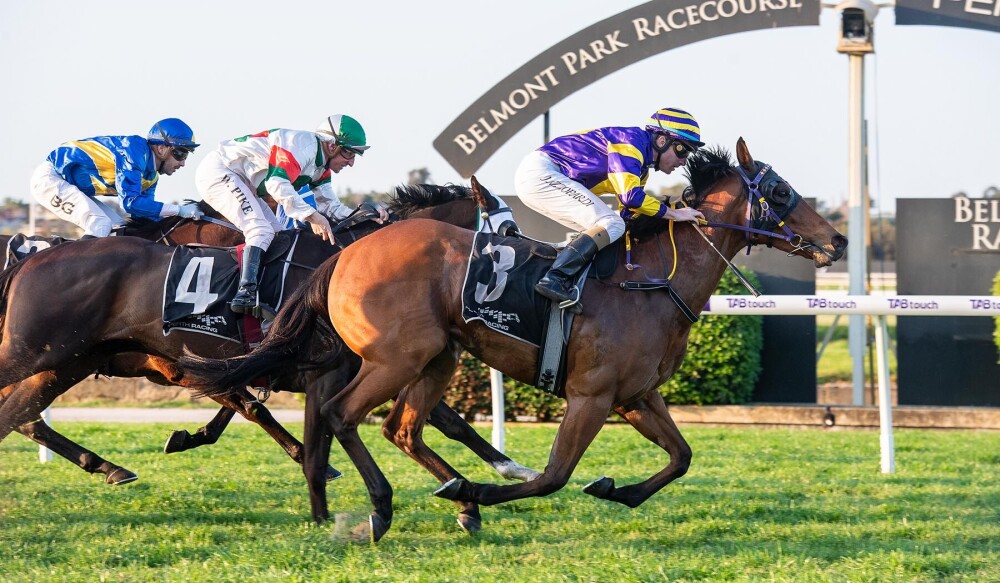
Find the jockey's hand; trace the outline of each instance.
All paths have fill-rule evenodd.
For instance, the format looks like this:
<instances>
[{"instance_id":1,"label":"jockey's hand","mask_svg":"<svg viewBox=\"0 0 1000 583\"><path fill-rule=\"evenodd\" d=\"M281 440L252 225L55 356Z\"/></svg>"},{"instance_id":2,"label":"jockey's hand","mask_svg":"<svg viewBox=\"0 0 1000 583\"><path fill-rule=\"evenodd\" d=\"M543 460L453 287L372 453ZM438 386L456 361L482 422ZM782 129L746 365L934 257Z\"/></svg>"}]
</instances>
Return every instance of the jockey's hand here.
<instances>
[{"instance_id":1,"label":"jockey's hand","mask_svg":"<svg viewBox=\"0 0 1000 583\"><path fill-rule=\"evenodd\" d=\"M305 222L309 224L313 233L321 237L331 244L335 244L335 242L331 226L327 218L317 211L305 218Z\"/></svg>"},{"instance_id":2,"label":"jockey's hand","mask_svg":"<svg viewBox=\"0 0 1000 583\"><path fill-rule=\"evenodd\" d=\"M365 201L358 206L359 210L364 210L378 213L379 217L373 220L379 224L386 224L389 220L389 216L385 208L379 203Z\"/></svg>"},{"instance_id":3,"label":"jockey's hand","mask_svg":"<svg viewBox=\"0 0 1000 583\"><path fill-rule=\"evenodd\" d=\"M193 203L179 205L178 216L191 219L198 220L202 218L204 214L198 207L197 205Z\"/></svg>"},{"instance_id":4,"label":"jockey's hand","mask_svg":"<svg viewBox=\"0 0 1000 583\"><path fill-rule=\"evenodd\" d=\"M664 216L665 219L683 222L691 222L700 223L705 220L704 215L699 211L693 208L687 207L682 207L674 209L668 209Z\"/></svg>"}]
</instances>

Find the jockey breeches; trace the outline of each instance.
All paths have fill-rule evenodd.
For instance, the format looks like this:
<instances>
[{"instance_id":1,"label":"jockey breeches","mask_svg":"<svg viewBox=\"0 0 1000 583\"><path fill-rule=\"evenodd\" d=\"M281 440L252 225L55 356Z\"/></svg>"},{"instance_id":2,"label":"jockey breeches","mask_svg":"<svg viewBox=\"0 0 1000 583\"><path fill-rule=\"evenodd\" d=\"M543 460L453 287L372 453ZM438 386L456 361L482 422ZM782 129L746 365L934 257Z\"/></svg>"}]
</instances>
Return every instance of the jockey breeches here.
<instances>
[{"instance_id":1,"label":"jockey breeches","mask_svg":"<svg viewBox=\"0 0 1000 583\"><path fill-rule=\"evenodd\" d=\"M580 232L596 227L601 227L607 231L612 243L623 235L625 228L624 220L601 199L580 183L565 176L556 164L542 152L534 151L524 158L515 174L515 192L526 206L546 216L575 231Z\"/></svg>"},{"instance_id":2,"label":"jockey breeches","mask_svg":"<svg viewBox=\"0 0 1000 583\"><path fill-rule=\"evenodd\" d=\"M277 230L282 230L284 226L266 204L256 195L254 190L245 179L226 166L218 152L210 152L198 166L195 179L197 189L202 198L243 232L246 244L266 250L272 241Z\"/></svg>"},{"instance_id":3,"label":"jockey breeches","mask_svg":"<svg viewBox=\"0 0 1000 583\"><path fill-rule=\"evenodd\" d=\"M30 186L32 195L39 204L61 218L83 228L84 234L99 237L108 237L113 227L126 224L124 218L110 206L104 204L86 194L59 174L51 162L45 161L37 167L32 176Z\"/></svg>"}]
</instances>

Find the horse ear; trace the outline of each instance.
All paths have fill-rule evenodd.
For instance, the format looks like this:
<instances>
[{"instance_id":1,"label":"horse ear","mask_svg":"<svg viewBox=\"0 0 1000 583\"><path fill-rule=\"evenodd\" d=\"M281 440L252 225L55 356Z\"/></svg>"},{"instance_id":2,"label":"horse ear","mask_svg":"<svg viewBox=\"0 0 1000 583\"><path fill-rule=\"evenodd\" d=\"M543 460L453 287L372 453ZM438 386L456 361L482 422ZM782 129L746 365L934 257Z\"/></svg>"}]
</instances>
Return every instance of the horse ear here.
<instances>
[{"instance_id":1,"label":"horse ear","mask_svg":"<svg viewBox=\"0 0 1000 583\"><path fill-rule=\"evenodd\" d=\"M736 149L738 162L745 171L751 174L755 169L754 161L743 138L739 137L737 142Z\"/></svg>"},{"instance_id":2,"label":"horse ear","mask_svg":"<svg viewBox=\"0 0 1000 583\"><path fill-rule=\"evenodd\" d=\"M484 210L488 210L489 205L488 202L489 191L483 187L473 174L470 179L471 189L473 197L480 209Z\"/></svg>"}]
</instances>

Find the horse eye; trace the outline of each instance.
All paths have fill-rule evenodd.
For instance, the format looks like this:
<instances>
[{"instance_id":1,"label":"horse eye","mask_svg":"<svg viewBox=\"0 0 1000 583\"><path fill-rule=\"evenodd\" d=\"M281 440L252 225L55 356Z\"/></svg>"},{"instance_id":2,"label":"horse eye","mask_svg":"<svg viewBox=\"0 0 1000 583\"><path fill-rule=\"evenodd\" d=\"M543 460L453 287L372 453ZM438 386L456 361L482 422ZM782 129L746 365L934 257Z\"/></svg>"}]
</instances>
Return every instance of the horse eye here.
<instances>
[{"instance_id":1,"label":"horse eye","mask_svg":"<svg viewBox=\"0 0 1000 583\"><path fill-rule=\"evenodd\" d=\"M772 189L772 198L775 203L784 204L788 202L791 196L791 188L787 183L781 182Z\"/></svg>"}]
</instances>

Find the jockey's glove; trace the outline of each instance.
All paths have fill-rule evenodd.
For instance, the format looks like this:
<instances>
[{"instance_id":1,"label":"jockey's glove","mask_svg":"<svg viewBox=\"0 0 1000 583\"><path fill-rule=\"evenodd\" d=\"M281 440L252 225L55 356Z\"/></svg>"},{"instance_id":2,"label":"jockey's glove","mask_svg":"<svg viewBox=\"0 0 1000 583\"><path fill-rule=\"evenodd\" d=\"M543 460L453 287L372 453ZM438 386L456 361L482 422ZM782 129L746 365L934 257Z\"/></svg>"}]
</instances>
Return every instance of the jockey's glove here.
<instances>
[{"instance_id":1,"label":"jockey's glove","mask_svg":"<svg viewBox=\"0 0 1000 583\"><path fill-rule=\"evenodd\" d=\"M182 217L197 220L202 218L204 214L195 203L190 203L188 204L183 204L179 206L178 215Z\"/></svg>"}]
</instances>

